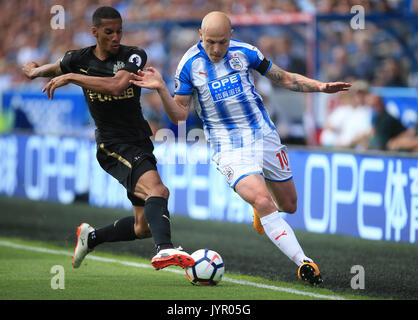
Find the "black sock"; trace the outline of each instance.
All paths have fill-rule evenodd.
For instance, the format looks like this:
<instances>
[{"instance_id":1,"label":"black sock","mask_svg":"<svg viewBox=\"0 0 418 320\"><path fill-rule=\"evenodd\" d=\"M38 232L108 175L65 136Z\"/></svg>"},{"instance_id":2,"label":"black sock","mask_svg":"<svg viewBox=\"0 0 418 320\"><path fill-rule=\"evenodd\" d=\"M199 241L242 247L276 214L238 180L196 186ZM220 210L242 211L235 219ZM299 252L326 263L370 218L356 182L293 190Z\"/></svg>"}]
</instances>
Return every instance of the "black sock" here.
<instances>
[{"instance_id":1,"label":"black sock","mask_svg":"<svg viewBox=\"0 0 418 320\"><path fill-rule=\"evenodd\" d=\"M173 245L171 241L171 236L170 217L167 206L167 199L160 197L149 197L145 202L144 211L145 217L151 231L157 250L157 251L168 248L173 248Z\"/></svg>"},{"instance_id":2,"label":"black sock","mask_svg":"<svg viewBox=\"0 0 418 320\"><path fill-rule=\"evenodd\" d=\"M88 247L92 249L93 248L98 245L105 242L130 241L137 239L134 228L135 220L134 216L128 216L114 222L114 223L96 230L90 233L88 237Z\"/></svg>"}]
</instances>

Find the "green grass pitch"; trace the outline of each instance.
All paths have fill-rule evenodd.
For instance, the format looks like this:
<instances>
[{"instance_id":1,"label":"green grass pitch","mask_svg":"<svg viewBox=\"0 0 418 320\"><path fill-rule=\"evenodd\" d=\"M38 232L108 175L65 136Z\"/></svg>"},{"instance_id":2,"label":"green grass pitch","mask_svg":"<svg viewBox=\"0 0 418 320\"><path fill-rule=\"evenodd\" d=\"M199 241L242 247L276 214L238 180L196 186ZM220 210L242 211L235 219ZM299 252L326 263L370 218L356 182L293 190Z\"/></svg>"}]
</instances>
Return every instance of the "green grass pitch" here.
<instances>
[{"instance_id":1,"label":"green grass pitch","mask_svg":"<svg viewBox=\"0 0 418 320\"><path fill-rule=\"evenodd\" d=\"M80 300L87 299L98 300L102 299L109 300L154 300L265 300L308 299L351 299L355 297L346 295L342 296L336 295L327 289L313 288L301 284L296 286L255 277L242 276L226 273L224 280L214 287L194 286L190 284L181 268L171 267L158 271L152 268L148 260L135 257L110 254L90 254L81 267L74 270L71 265L71 250L53 246L47 243L0 238L0 299L34 300L43 299L51 300L60 299ZM60 275L53 266L62 267ZM62 279L56 278L62 274Z\"/></svg>"},{"instance_id":2,"label":"green grass pitch","mask_svg":"<svg viewBox=\"0 0 418 320\"><path fill-rule=\"evenodd\" d=\"M417 246L412 244L370 241L337 235L316 234L294 230L306 254L316 260L324 278L324 284L319 288L313 288L297 279L297 267L264 236L258 235L250 225L226 223L215 221L198 221L172 214L172 231L173 243L181 246L190 253L201 248L210 248L222 254L226 267L226 273L221 283L215 287L197 287L190 284L180 268L156 271L151 268L150 259L156 253L152 239L104 244L96 248L95 252L87 257L100 257L89 260L78 269L71 268L71 256L75 243L75 228L82 222L87 222L96 227L100 227L132 213L128 211L93 208L85 203L76 203L69 205L0 197L0 260L0 299L63 299L160 300L227 300L338 299L418 299L418 275L410 269L418 260ZM55 265L62 265L65 271L65 290L51 290L51 267ZM350 268L355 265L362 265L365 271L365 289L354 290L349 284L353 276ZM33 247L58 251L62 254L39 251Z\"/></svg>"}]
</instances>

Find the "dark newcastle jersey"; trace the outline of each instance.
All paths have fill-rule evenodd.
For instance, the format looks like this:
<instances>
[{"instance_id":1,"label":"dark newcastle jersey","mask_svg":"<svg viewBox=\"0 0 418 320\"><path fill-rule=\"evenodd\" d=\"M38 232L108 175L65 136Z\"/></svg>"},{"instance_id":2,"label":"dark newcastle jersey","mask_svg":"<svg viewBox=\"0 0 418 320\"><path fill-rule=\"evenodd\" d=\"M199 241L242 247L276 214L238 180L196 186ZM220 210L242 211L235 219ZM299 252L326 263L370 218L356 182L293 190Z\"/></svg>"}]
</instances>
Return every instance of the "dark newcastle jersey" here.
<instances>
[{"instance_id":1,"label":"dark newcastle jersey","mask_svg":"<svg viewBox=\"0 0 418 320\"><path fill-rule=\"evenodd\" d=\"M117 96L95 92L91 90L83 88L84 95L97 128L96 133L96 139L101 142L132 142L142 140L152 135L148 122L144 119L140 103L141 88L131 84L121 95ZM120 45L118 53L102 61L94 55L93 51L96 46L87 47L77 50L71 50L66 53L61 61L60 66L63 73L76 73L90 76L109 77L113 77L118 71L123 70L135 73L146 65L147 57L145 51L136 47Z\"/></svg>"}]
</instances>

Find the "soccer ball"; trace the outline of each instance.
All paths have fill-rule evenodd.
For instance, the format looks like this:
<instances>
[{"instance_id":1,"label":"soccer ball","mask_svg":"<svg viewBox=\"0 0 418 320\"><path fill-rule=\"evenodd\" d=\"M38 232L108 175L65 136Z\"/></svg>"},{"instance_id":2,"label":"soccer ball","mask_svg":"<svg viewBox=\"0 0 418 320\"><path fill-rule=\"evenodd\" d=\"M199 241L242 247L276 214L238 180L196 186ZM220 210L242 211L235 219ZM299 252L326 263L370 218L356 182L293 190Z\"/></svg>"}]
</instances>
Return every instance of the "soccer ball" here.
<instances>
[{"instance_id":1,"label":"soccer ball","mask_svg":"<svg viewBox=\"0 0 418 320\"><path fill-rule=\"evenodd\" d=\"M211 286L215 285L220 282L224 273L225 269L224 263L222 258L219 253L209 249L200 249L191 254L196 264L192 267L185 268L186 275L190 281L194 285L206 285Z\"/></svg>"}]
</instances>

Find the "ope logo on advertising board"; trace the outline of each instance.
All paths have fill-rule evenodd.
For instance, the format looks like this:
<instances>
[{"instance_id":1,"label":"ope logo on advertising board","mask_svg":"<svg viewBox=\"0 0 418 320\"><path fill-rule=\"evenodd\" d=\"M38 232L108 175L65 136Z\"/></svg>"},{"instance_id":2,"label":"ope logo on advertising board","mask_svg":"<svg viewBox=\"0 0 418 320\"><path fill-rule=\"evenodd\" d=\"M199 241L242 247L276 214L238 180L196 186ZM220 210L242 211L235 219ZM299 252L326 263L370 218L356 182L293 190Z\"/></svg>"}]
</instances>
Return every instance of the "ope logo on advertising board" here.
<instances>
[{"instance_id":1,"label":"ope logo on advertising board","mask_svg":"<svg viewBox=\"0 0 418 320\"><path fill-rule=\"evenodd\" d=\"M401 159L390 158L386 160L382 158L368 157L356 157L350 154L335 154L327 156L323 154L312 154L307 157L304 175L305 179L303 203L303 209L304 223L308 231L337 233L337 231L367 239L378 240L397 241L406 240L415 244L418 227L418 161L413 161L416 165L404 169ZM311 206L318 208L318 202L322 202L322 210L315 210L323 213L321 217L315 216ZM337 223L343 219L356 222L354 228L349 228L343 223ZM319 187L322 191L323 201L314 194ZM323 178L319 181L312 176L319 173ZM341 187L342 180L350 186ZM345 217L340 213L345 211Z\"/></svg>"},{"instance_id":2,"label":"ope logo on advertising board","mask_svg":"<svg viewBox=\"0 0 418 320\"><path fill-rule=\"evenodd\" d=\"M283 214L291 225L298 229L321 233L342 234L368 239L417 243L418 225L418 159L341 153L332 154L290 149L289 154L299 199L299 213L292 215ZM0 153L5 156L0 158L0 194L29 198L33 200L56 201L70 204L78 194L88 192L90 204L94 206L130 209L131 205L122 186L99 166L95 158L95 144L88 140L73 137L5 135L0 137ZM169 202L170 210L193 218L218 220L243 223L251 223L252 208L232 190L214 164L204 160L210 156L206 145L198 145L184 149L173 143L162 148L156 145L156 156L161 161L173 154L186 152L200 156L199 161L169 162L159 161L159 171L171 194Z\"/></svg>"}]
</instances>

